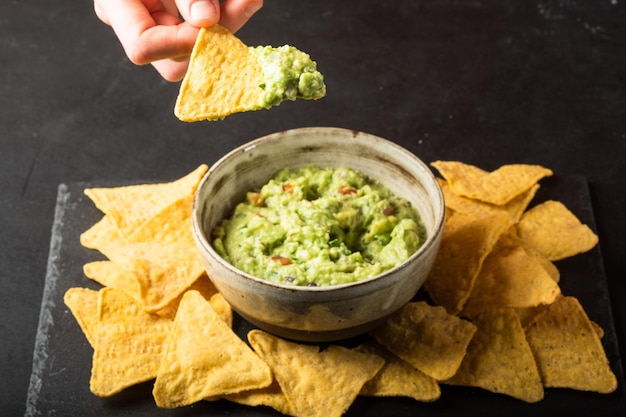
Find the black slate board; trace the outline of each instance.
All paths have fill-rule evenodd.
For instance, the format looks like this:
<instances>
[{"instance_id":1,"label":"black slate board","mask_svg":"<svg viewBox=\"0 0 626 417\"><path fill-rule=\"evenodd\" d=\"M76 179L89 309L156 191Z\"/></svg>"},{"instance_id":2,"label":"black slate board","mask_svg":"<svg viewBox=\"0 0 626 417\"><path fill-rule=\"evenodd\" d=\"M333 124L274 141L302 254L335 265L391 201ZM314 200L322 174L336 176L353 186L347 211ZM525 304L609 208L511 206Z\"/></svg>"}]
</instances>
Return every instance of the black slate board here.
<instances>
[{"instance_id":1,"label":"black slate board","mask_svg":"<svg viewBox=\"0 0 626 417\"><path fill-rule=\"evenodd\" d=\"M67 289L78 286L99 289L97 285L82 275L82 264L102 257L98 253L84 248L79 244L79 235L103 216L83 194L85 188L96 184L71 183L59 185L45 285L34 352L33 367L27 400L25 416L190 416L280 416L274 410L264 407L245 407L225 401L205 402L174 410L157 409L151 396L152 382L137 385L111 398L104 399L94 396L89 390L89 382L92 350L71 314L63 303L63 295ZM578 297L588 315L605 329L603 341L611 366L618 379L618 391L606 395L562 389L546 389L545 400L531 405L508 397L473 388L442 386L442 397L434 403L422 403L402 398L358 398L345 415L350 416L517 416L626 416L626 392L601 252L601 244L589 252L557 263L561 273L561 287L564 294ZM549 199L560 200L585 223L595 230L592 207L587 183L584 177L557 177L542 180L541 188L531 205ZM242 336L251 326L236 316L234 328Z\"/></svg>"}]
</instances>

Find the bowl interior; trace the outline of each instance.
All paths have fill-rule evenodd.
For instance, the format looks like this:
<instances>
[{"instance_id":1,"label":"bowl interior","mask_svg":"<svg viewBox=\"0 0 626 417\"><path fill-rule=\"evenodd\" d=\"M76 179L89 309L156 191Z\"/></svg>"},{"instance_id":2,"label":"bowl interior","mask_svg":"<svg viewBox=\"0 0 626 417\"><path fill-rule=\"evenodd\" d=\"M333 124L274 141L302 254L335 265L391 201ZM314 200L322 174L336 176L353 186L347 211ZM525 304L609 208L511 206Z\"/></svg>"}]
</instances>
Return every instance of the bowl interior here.
<instances>
[{"instance_id":1,"label":"bowl interior","mask_svg":"<svg viewBox=\"0 0 626 417\"><path fill-rule=\"evenodd\" d=\"M202 245L217 256L206 236L225 218L229 216L236 204L244 200L247 192L261 187L280 169L316 165L322 167L347 167L357 170L382 183L395 193L407 199L418 211L426 228L429 239L442 224L444 205L440 189L432 173L426 165L414 155L389 141L369 134L336 128L303 128L270 135L251 142L231 152L212 166L200 186L194 204L194 219L204 232Z\"/></svg>"}]
</instances>

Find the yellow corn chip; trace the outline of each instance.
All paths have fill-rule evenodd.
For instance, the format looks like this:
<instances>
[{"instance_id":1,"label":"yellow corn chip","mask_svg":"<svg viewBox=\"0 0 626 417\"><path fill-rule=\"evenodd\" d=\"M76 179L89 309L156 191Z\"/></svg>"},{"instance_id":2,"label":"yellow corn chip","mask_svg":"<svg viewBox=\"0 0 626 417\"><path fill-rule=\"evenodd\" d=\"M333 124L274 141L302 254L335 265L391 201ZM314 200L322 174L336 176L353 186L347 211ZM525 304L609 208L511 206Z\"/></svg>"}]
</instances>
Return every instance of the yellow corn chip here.
<instances>
[{"instance_id":1,"label":"yellow corn chip","mask_svg":"<svg viewBox=\"0 0 626 417\"><path fill-rule=\"evenodd\" d=\"M269 386L272 381L272 375L268 366L224 323L204 297L196 291L188 291L181 301L155 383L153 393L156 402L159 407L171 408L191 404L208 397L225 395Z\"/></svg>"},{"instance_id":2,"label":"yellow corn chip","mask_svg":"<svg viewBox=\"0 0 626 417\"><path fill-rule=\"evenodd\" d=\"M286 341L259 330L254 330L248 333L248 338L255 351L269 364L295 415L302 417L312 416L327 417L339 417L349 408L366 381L370 380L384 366L384 360L376 355L358 352L339 346L332 345L323 351L317 346L299 344Z\"/></svg>"},{"instance_id":3,"label":"yellow corn chip","mask_svg":"<svg viewBox=\"0 0 626 417\"><path fill-rule=\"evenodd\" d=\"M270 386L265 388L228 395L223 398L233 402L245 405L254 406L258 406L262 405L270 407L285 415L295 415L280 386L275 379Z\"/></svg>"},{"instance_id":4,"label":"yellow corn chip","mask_svg":"<svg viewBox=\"0 0 626 417\"><path fill-rule=\"evenodd\" d=\"M465 197L455 194L451 188L445 180L439 179L440 184L443 192L446 206L447 207L457 212L471 215L477 218L484 217L492 214L496 211L507 211L511 217L512 222L516 223L518 221L539 188L539 184L536 184L528 190L513 199L504 205L496 205Z\"/></svg>"},{"instance_id":5,"label":"yellow corn chip","mask_svg":"<svg viewBox=\"0 0 626 417\"><path fill-rule=\"evenodd\" d=\"M93 226L81 234L80 239L82 245L88 248L98 250L106 255L114 247L124 247L133 243L144 243L144 242L169 244L174 243L186 243L190 246L194 245L191 229L191 217L193 194L181 198L165 208L160 212L149 218L135 229L127 232L124 236L118 226L110 215L105 215Z\"/></svg>"},{"instance_id":6,"label":"yellow corn chip","mask_svg":"<svg viewBox=\"0 0 626 417\"><path fill-rule=\"evenodd\" d=\"M134 274L126 269L120 264L110 261L94 261L83 265L83 271L86 276L106 287L114 288L122 291L137 301L141 301L140 287Z\"/></svg>"},{"instance_id":7,"label":"yellow corn chip","mask_svg":"<svg viewBox=\"0 0 626 417\"><path fill-rule=\"evenodd\" d=\"M191 224L191 216L194 193L191 193L168 206L158 213L148 219L137 228L128 234L128 240L131 242L149 242L169 244L169 243L188 242L191 247L194 244Z\"/></svg>"},{"instance_id":8,"label":"yellow corn chip","mask_svg":"<svg viewBox=\"0 0 626 417\"><path fill-rule=\"evenodd\" d=\"M432 164L448 182L453 192L458 195L497 205L503 205L531 189L541 178L552 175L552 171L539 165L515 164L505 165L492 172L487 172L475 166L453 161L436 161Z\"/></svg>"},{"instance_id":9,"label":"yellow corn chip","mask_svg":"<svg viewBox=\"0 0 626 417\"><path fill-rule=\"evenodd\" d=\"M110 215L104 215L100 220L87 230L80 235L80 243L85 247L91 249L102 251L102 249L112 245L124 245L127 243L127 239L120 233L116 223Z\"/></svg>"},{"instance_id":10,"label":"yellow corn chip","mask_svg":"<svg viewBox=\"0 0 626 417\"><path fill-rule=\"evenodd\" d=\"M379 327L373 330L372 334L378 342L399 357L421 371L437 380L444 380L453 376L458 369L465 354L466 349L476 330L475 326L468 321L447 313L443 307L437 306L431 306L424 302L411 302Z\"/></svg>"},{"instance_id":11,"label":"yellow corn chip","mask_svg":"<svg viewBox=\"0 0 626 417\"><path fill-rule=\"evenodd\" d=\"M547 311L536 318L526 330L527 339L535 357L545 387L557 387L604 393L611 393L617 389L617 379L610 366L600 339L597 333L577 299L566 295L549 306L545 307Z\"/></svg>"},{"instance_id":12,"label":"yellow corn chip","mask_svg":"<svg viewBox=\"0 0 626 417\"><path fill-rule=\"evenodd\" d=\"M438 382L411 365L390 352L378 343L372 340L355 348L357 351L375 354L382 357L385 361L385 364L375 377L366 383L359 394L363 396L392 397L409 397L418 401L429 402L437 400L441 396L441 392Z\"/></svg>"},{"instance_id":13,"label":"yellow corn chip","mask_svg":"<svg viewBox=\"0 0 626 417\"><path fill-rule=\"evenodd\" d=\"M98 322L98 302L99 296L98 291L85 288L69 288L64 295L64 302L72 313L89 343L93 348L95 345L95 340Z\"/></svg>"},{"instance_id":14,"label":"yellow corn chip","mask_svg":"<svg viewBox=\"0 0 626 417\"><path fill-rule=\"evenodd\" d=\"M537 402L543 399L544 393L541 378L531 350L525 337L524 331L514 310L509 308L486 310L472 321L477 327L477 331L467 349L467 353L457 373L450 379L443 382L449 384L479 387L492 392L503 394L531 403Z\"/></svg>"},{"instance_id":15,"label":"yellow corn chip","mask_svg":"<svg viewBox=\"0 0 626 417\"><path fill-rule=\"evenodd\" d=\"M140 293L143 304L147 311L157 311L165 307L175 298L183 292L204 273L204 267L200 261L186 256L175 256L170 259L166 258L161 262L157 262L153 259L148 259L136 260L133 264L135 273L140 286Z\"/></svg>"},{"instance_id":16,"label":"yellow corn chip","mask_svg":"<svg viewBox=\"0 0 626 417\"><path fill-rule=\"evenodd\" d=\"M550 200L536 206L524 213L517 226L519 236L526 244L534 248L551 260L558 260L588 251L596 245L598 241L596 234L586 225L582 224L576 216L570 211L561 202Z\"/></svg>"},{"instance_id":17,"label":"yellow corn chip","mask_svg":"<svg viewBox=\"0 0 626 417\"><path fill-rule=\"evenodd\" d=\"M201 29L193 49L188 70L182 82L174 110L175 114L180 120L188 122L203 120L217 120L234 113L262 108L262 103L261 99L263 91L261 86L264 82L262 67L255 55L250 53L248 46L226 29L218 25L212 27Z\"/></svg>"},{"instance_id":18,"label":"yellow corn chip","mask_svg":"<svg viewBox=\"0 0 626 417\"><path fill-rule=\"evenodd\" d=\"M455 213L446 225L437 257L428 278L425 283L425 289L436 304L443 306L450 314L456 314L460 312L470 295L484 259L488 255L502 233L506 231L510 225L509 215L503 212L497 212L490 216L476 219L471 216ZM458 221L452 219L464 219Z\"/></svg>"},{"instance_id":19,"label":"yellow corn chip","mask_svg":"<svg viewBox=\"0 0 626 417\"><path fill-rule=\"evenodd\" d=\"M549 276L557 283L560 281L560 272L556 266L545 256L533 247L526 244L521 239L517 239L518 244L522 246L528 255L541 265Z\"/></svg>"},{"instance_id":20,"label":"yellow corn chip","mask_svg":"<svg viewBox=\"0 0 626 417\"><path fill-rule=\"evenodd\" d=\"M229 303L225 299L221 293L216 293L210 297L209 301L211 305L214 310L218 315L228 326L228 327L232 327L233 317L232 309Z\"/></svg>"},{"instance_id":21,"label":"yellow corn chip","mask_svg":"<svg viewBox=\"0 0 626 417\"><path fill-rule=\"evenodd\" d=\"M216 312L229 326L232 326L232 310L230 306L217 291L217 290L206 274L202 274L186 291L194 290L199 292L205 299L209 301ZM157 311L155 313L173 320L174 319L180 303L185 293L182 293L163 308Z\"/></svg>"},{"instance_id":22,"label":"yellow corn chip","mask_svg":"<svg viewBox=\"0 0 626 417\"><path fill-rule=\"evenodd\" d=\"M546 309L545 310L545 305L534 307L519 307L514 309L523 328L527 329L534 320L536 320L539 315L545 313Z\"/></svg>"},{"instance_id":23,"label":"yellow corn chip","mask_svg":"<svg viewBox=\"0 0 626 417\"><path fill-rule=\"evenodd\" d=\"M105 255L120 267L134 276L139 288L139 297L145 309L150 312L155 312L165 307L194 283L205 271L204 266L195 246L191 246L187 243L180 243L164 244L146 242L117 246L108 246L104 251Z\"/></svg>"},{"instance_id":24,"label":"yellow corn chip","mask_svg":"<svg viewBox=\"0 0 626 417\"><path fill-rule=\"evenodd\" d=\"M156 376L164 349L166 340L172 325L170 320L145 312L140 305L123 292L112 288L103 288L99 293L99 319L95 336L94 350L90 383L90 389L96 395L104 397L113 395L130 386L152 379Z\"/></svg>"},{"instance_id":25,"label":"yellow corn chip","mask_svg":"<svg viewBox=\"0 0 626 417\"><path fill-rule=\"evenodd\" d=\"M208 168L206 165L201 165L195 170L183 177L172 182L156 184L146 184L106 188L87 188L85 193L101 211L110 216L111 220L117 225L119 231L122 236L129 236L145 222L157 215L163 210L183 198L194 194L196 187Z\"/></svg>"},{"instance_id":26,"label":"yellow corn chip","mask_svg":"<svg viewBox=\"0 0 626 417\"><path fill-rule=\"evenodd\" d=\"M604 336L604 329L597 323L593 321L589 321L592 326L599 339L602 339Z\"/></svg>"},{"instance_id":27,"label":"yellow corn chip","mask_svg":"<svg viewBox=\"0 0 626 417\"><path fill-rule=\"evenodd\" d=\"M531 257L527 253L521 246L517 245L516 239L512 238L505 234L499 240L490 254L485 258L480 272L477 277L471 294L463 308L462 315L472 318L484 310L497 307L531 307L539 305L552 303L561 293L559 286L546 271L543 265Z\"/></svg>"},{"instance_id":28,"label":"yellow corn chip","mask_svg":"<svg viewBox=\"0 0 626 417\"><path fill-rule=\"evenodd\" d=\"M144 310L151 312L155 312L165 307L183 292L204 273L204 267L195 247L176 244L165 245L148 243L140 243L123 246L110 246L105 249L106 255L114 261L97 261L85 265L84 269L87 276L105 285L123 290L142 303Z\"/></svg>"}]
</instances>

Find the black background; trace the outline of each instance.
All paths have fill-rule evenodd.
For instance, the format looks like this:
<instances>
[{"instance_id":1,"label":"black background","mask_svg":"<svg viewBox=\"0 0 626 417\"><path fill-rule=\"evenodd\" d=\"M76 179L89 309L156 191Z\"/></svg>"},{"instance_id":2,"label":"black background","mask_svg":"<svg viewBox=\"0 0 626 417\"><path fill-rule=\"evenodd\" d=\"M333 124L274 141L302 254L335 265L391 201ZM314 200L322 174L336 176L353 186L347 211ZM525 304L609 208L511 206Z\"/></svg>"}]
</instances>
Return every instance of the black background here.
<instances>
[{"instance_id":1,"label":"black background","mask_svg":"<svg viewBox=\"0 0 626 417\"><path fill-rule=\"evenodd\" d=\"M308 126L335 126L365 131L400 143L424 160L457 159L491 170L505 163L536 163L549 167L559 176L581 175L587 180L617 334L622 358L626 344L626 246L624 242L626 198L626 10L623 0L575 0L518 1L510 0L355 2L272 0L237 34L249 45L294 45L312 55L325 77L329 94L319 102L288 102L272 110L234 115L220 122L184 124L172 115L179 84L164 82L150 66L138 68L129 63L112 31L95 17L91 1L6 0L0 3L0 234L0 411L8 417L24 413L47 265L57 193L60 183L126 182L130 180L170 180L182 176L201 163L211 163L230 150L254 138L280 130Z\"/></svg>"}]
</instances>

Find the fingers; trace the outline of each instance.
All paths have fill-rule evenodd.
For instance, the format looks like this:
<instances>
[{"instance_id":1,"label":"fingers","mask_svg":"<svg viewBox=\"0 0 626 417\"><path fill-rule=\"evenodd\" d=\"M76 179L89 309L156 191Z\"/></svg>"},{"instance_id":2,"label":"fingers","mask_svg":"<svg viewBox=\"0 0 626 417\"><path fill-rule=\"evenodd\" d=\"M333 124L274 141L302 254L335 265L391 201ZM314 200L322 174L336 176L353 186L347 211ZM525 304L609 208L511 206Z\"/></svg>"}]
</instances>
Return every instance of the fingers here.
<instances>
[{"instance_id":1,"label":"fingers","mask_svg":"<svg viewBox=\"0 0 626 417\"><path fill-rule=\"evenodd\" d=\"M262 8L263 4L263 0L226 0L221 4L220 17L219 23L234 33L240 29L254 14Z\"/></svg>"},{"instance_id":2,"label":"fingers","mask_svg":"<svg viewBox=\"0 0 626 417\"><path fill-rule=\"evenodd\" d=\"M97 0L95 1L94 2L94 9L97 17L104 23L110 26L110 23L107 16L105 12L100 5Z\"/></svg>"},{"instance_id":3,"label":"fingers","mask_svg":"<svg viewBox=\"0 0 626 417\"><path fill-rule=\"evenodd\" d=\"M181 80L188 66L187 61L195 43L200 27L212 26L218 22L233 32L241 28L263 5L263 0L224 0L220 6L219 0L94 0L94 10L99 19L112 27L130 61L137 65L143 65L151 63L164 78L170 81ZM178 17L179 12L183 20Z\"/></svg>"},{"instance_id":4,"label":"fingers","mask_svg":"<svg viewBox=\"0 0 626 417\"><path fill-rule=\"evenodd\" d=\"M163 78L168 81L173 82L179 81L183 79L186 72L189 64L188 60L181 61L177 61L172 59L161 60L152 62L152 65Z\"/></svg>"},{"instance_id":5,"label":"fingers","mask_svg":"<svg viewBox=\"0 0 626 417\"><path fill-rule=\"evenodd\" d=\"M182 23L177 25L158 25L150 28L141 33L139 37L132 44L125 48L125 51L130 60L137 65L144 65L156 61L164 59L175 59L180 60L184 58L188 58L193 48L199 29L186 23Z\"/></svg>"},{"instance_id":6,"label":"fingers","mask_svg":"<svg viewBox=\"0 0 626 417\"><path fill-rule=\"evenodd\" d=\"M220 18L220 9L219 0L176 0L176 4L180 13L184 20L198 27L208 27L217 24Z\"/></svg>"}]
</instances>

